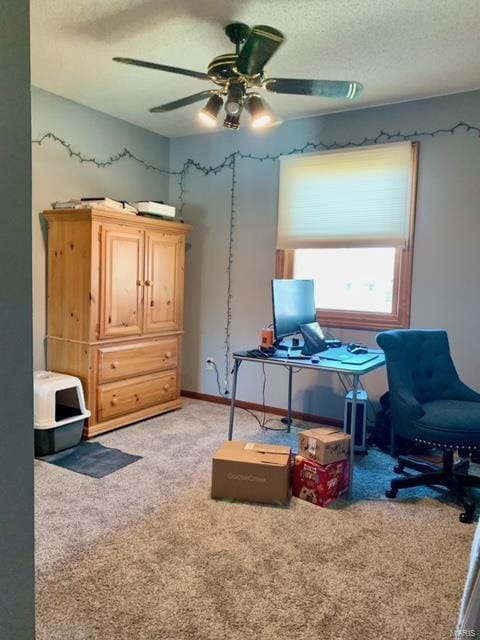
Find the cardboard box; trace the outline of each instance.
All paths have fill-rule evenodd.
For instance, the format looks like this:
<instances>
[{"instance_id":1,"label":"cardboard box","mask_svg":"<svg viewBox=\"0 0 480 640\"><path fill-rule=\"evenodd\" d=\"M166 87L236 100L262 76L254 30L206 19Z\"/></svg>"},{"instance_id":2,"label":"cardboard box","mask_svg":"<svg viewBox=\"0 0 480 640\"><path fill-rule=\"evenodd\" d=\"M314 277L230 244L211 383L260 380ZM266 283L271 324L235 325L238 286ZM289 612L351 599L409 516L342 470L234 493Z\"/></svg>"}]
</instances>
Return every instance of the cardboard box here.
<instances>
[{"instance_id":1,"label":"cardboard box","mask_svg":"<svg viewBox=\"0 0 480 640\"><path fill-rule=\"evenodd\" d=\"M324 426L304 431L299 434L299 454L322 465L327 465L334 462L347 459L349 455L351 436L345 433L341 429Z\"/></svg>"},{"instance_id":2,"label":"cardboard box","mask_svg":"<svg viewBox=\"0 0 480 640\"><path fill-rule=\"evenodd\" d=\"M211 492L212 498L227 498L260 503L287 504L290 498L291 460L291 447L239 441L228 441L223 443L213 457L212 468L212 487Z\"/></svg>"},{"instance_id":3,"label":"cardboard box","mask_svg":"<svg viewBox=\"0 0 480 640\"><path fill-rule=\"evenodd\" d=\"M347 492L349 481L349 460L338 461L325 466L303 457L304 456L296 455L293 473L293 495L299 498L321 507L327 506L333 502L339 497Z\"/></svg>"}]
</instances>

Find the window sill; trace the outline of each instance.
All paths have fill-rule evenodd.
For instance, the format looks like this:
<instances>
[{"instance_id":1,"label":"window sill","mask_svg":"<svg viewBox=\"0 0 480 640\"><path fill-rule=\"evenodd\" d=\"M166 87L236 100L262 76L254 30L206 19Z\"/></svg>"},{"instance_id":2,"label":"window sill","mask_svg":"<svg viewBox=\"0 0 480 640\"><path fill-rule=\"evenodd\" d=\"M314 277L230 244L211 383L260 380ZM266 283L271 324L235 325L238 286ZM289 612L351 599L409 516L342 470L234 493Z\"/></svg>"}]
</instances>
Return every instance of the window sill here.
<instances>
[{"instance_id":1,"label":"window sill","mask_svg":"<svg viewBox=\"0 0 480 640\"><path fill-rule=\"evenodd\" d=\"M378 330L376 331L409 327L409 317L402 317L403 313L398 315L362 312L327 311L319 309L317 312L317 318L319 323L322 327L343 328L370 330Z\"/></svg>"}]
</instances>

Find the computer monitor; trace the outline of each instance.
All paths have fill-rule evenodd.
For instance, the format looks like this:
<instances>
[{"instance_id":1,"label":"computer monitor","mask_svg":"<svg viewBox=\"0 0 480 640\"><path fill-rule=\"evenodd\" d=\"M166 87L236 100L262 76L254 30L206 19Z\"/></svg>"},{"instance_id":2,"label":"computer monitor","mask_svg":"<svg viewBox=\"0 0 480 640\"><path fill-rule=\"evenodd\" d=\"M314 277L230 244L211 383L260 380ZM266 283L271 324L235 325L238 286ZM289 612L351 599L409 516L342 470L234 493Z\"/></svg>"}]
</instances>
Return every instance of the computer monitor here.
<instances>
[{"instance_id":1,"label":"computer monitor","mask_svg":"<svg viewBox=\"0 0 480 640\"><path fill-rule=\"evenodd\" d=\"M283 338L300 333L300 325L308 324L316 321L316 308L314 294L314 280L287 279L273 279L272 286L273 320L276 342L277 346Z\"/></svg>"}]
</instances>

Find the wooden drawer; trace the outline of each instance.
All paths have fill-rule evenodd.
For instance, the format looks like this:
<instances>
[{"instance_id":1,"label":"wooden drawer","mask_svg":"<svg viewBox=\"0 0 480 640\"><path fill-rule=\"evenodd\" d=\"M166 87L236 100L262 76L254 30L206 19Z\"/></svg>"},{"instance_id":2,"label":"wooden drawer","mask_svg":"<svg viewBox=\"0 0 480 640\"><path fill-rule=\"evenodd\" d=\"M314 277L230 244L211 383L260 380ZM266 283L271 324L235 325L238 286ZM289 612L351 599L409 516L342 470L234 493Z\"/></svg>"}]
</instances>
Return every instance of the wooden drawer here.
<instances>
[{"instance_id":1,"label":"wooden drawer","mask_svg":"<svg viewBox=\"0 0 480 640\"><path fill-rule=\"evenodd\" d=\"M98 420L101 422L116 416L133 412L151 406L164 403L176 399L177 393L176 372L172 372L144 377L98 386L97 403Z\"/></svg>"},{"instance_id":2,"label":"wooden drawer","mask_svg":"<svg viewBox=\"0 0 480 640\"><path fill-rule=\"evenodd\" d=\"M176 338L167 338L156 341L152 341L120 346L100 348L98 354L98 382L102 383L158 371L175 368L177 364L178 343Z\"/></svg>"}]
</instances>

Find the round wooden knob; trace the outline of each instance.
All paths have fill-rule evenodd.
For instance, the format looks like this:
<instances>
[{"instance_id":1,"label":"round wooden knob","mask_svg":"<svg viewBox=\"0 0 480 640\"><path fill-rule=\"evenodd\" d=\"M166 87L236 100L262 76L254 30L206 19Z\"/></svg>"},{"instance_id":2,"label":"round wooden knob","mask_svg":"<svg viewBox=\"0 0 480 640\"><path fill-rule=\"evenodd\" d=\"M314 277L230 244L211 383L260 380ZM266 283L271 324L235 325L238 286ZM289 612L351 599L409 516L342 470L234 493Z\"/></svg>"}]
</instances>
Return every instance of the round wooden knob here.
<instances>
[{"instance_id":1,"label":"round wooden knob","mask_svg":"<svg viewBox=\"0 0 480 640\"><path fill-rule=\"evenodd\" d=\"M113 396L111 400L111 405L114 406L118 404L118 398L115 396Z\"/></svg>"},{"instance_id":2,"label":"round wooden knob","mask_svg":"<svg viewBox=\"0 0 480 640\"><path fill-rule=\"evenodd\" d=\"M114 369L115 369L119 368L120 364L119 361L113 361L111 364L111 368Z\"/></svg>"},{"instance_id":3,"label":"round wooden knob","mask_svg":"<svg viewBox=\"0 0 480 640\"><path fill-rule=\"evenodd\" d=\"M143 280L137 280L137 286L143 286L144 284Z\"/></svg>"},{"instance_id":4,"label":"round wooden knob","mask_svg":"<svg viewBox=\"0 0 480 640\"><path fill-rule=\"evenodd\" d=\"M169 385L170 384L166 383L163 388L164 388L165 392L166 391L169 389Z\"/></svg>"},{"instance_id":5,"label":"round wooden knob","mask_svg":"<svg viewBox=\"0 0 480 640\"><path fill-rule=\"evenodd\" d=\"M165 353L165 358L167 359L171 357L171 352L169 351Z\"/></svg>"},{"instance_id":6,"label":"round wooden knob","mask_svg":"<svg viewBox=\"0 0 480 640\"><path fill-rule=\"evenodd\" d=\"M153 282L152 280L146 280L145 283L146 286L152 286Z\"/></svg>"}]
</instances>

